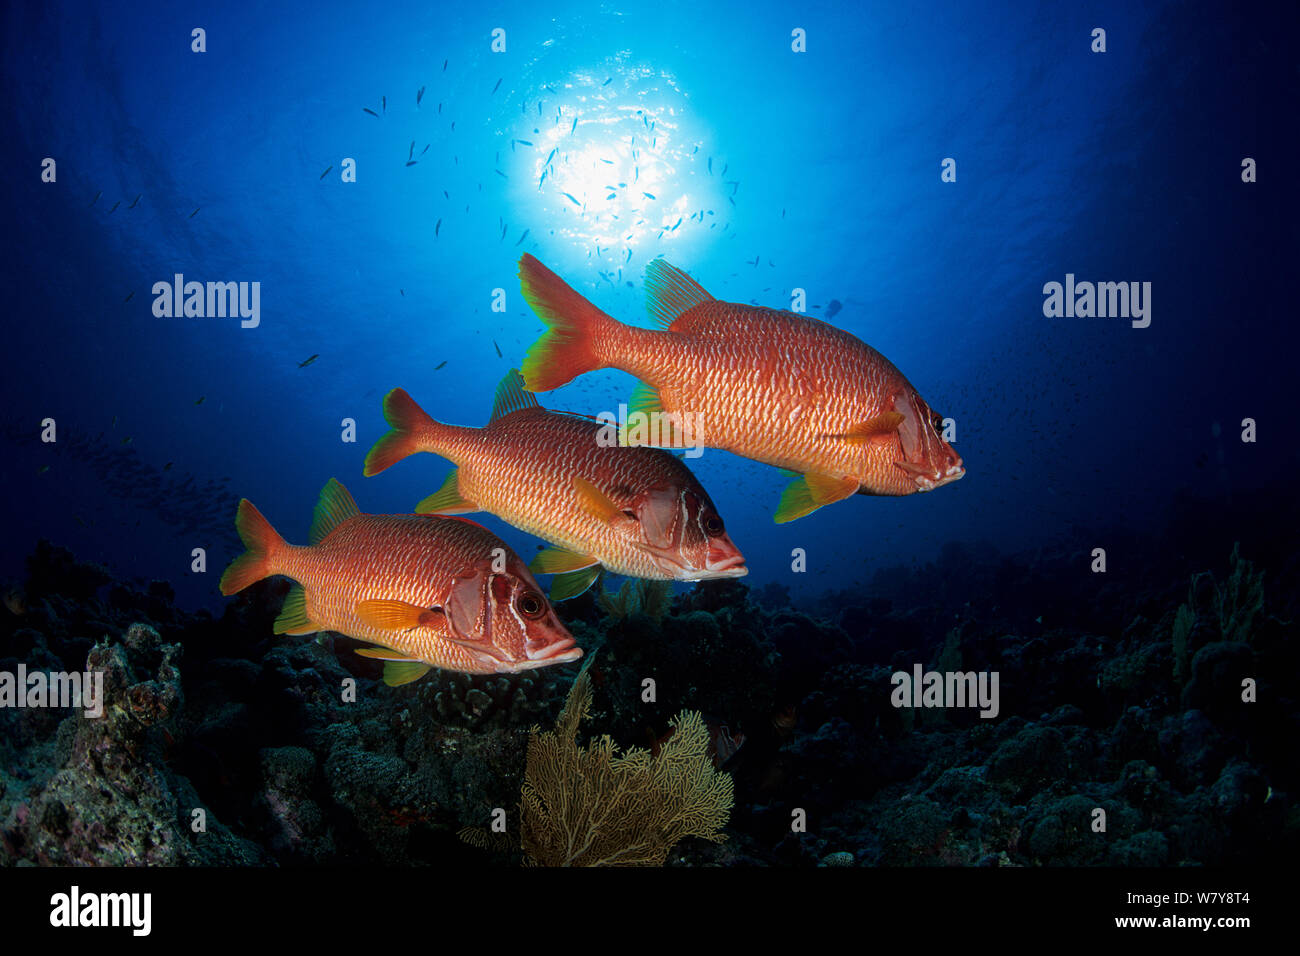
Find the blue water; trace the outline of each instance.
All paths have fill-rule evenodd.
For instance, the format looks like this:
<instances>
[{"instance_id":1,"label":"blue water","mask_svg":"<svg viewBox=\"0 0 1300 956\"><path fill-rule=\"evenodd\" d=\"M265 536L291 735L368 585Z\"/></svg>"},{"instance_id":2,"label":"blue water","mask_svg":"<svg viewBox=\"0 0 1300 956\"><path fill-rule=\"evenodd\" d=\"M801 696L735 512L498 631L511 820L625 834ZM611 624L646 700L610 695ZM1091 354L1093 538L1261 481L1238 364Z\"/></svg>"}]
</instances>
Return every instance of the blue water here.
<instances>
[{"instance_id":1,"label":"blue water","mask_svg":"<svg viewBox=\"0 0 1300 956\"><path fill-rule=\"evenodd\" d=\"M1296 86L1292 24L1234 5L1157 4L683 4L502 4L472 15L428 4L215 4L183 10L164 3L7 5L3 13L4 159L6 370L3 380L4 576L15 577L37 537L48 537L125 575L172 580L187 603L219 605L215 580L237 547L229 532L237 497L250 497L290 541L303 541L320 486L338 476L367 511L405 511L438 487L449 465L426 455L365 480L360 462L384 429L381 397L399 384L439 420L483 425L496 383L542 331L517 289L516 259L530 251L616 318L643 322L642 270L658 254L688 271L717 298L789 308L792 288L804 288L811 316L841 301L834 320L891 358L935 409L955 420L967 477L927 495L851 499L780 527L770 520L785 481L774 469L712 450L693 463L749 561L751 583L782 582L797 596L868 581L877 568L934 558L945 541L985 539L1008 551L1126 522L1157 528L1166 502L1184 489L1225 503L1294 472L1294 189L1288 185ZM1043 284L1078 280L1151 282L1151 323L1043 316ZM152 285L179 272L188 280L260 282L261 319L155 317ZM587 413L616 409L634 384L624 373L597 372L541 399L546 406ZM488 516L484 521L527 554L537 543ZM46 417L56 419L61 447L33 441ZM1258 160L1259 182L1241 182L1242 157ZM1239 441L1244 417L1258 420L1259 442ZM210 550L206 574L190 572L195 547ZM808 572L791 573L791 549L807 549ZM190 52L191 28L206 29L207 53ZM1107 52L1090 52L1092 28L1107 30ZM807 53L791 52L791 29L806 29ZM57 182L40 181L43 158L57 160ZM494 27L505 29L506 53L489 50ZM940 162L956 159L956 182L942 183ZM357 182L340 181L345 157L356 161ZM549 150L564 154L538 186ZM356 421L356 442L340 440L346 418Z\"/></svg>"}]
</instances>

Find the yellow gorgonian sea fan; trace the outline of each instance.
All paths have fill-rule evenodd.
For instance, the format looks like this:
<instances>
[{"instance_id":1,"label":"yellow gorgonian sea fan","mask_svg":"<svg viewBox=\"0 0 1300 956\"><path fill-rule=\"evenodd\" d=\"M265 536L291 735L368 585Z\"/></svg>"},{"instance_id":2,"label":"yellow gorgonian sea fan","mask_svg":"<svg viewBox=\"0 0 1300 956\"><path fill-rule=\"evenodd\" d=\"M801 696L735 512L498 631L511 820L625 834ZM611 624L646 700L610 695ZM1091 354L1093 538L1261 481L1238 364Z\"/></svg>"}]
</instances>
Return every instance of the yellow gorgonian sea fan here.
<instances>
[{"instance_id":1,"label":"yellow gorgonian sea fan","mask_svg":"<svg viewBox=\"0 0 1300 956\"><path fill-rule=\"evenodd\" d=\"M690 835L720 843L734 798L731 776L715 770L708 754L708 733L700 713L684 710L673 722L675 731L654 755L645 749L631 748L621 753L608 735L580 747L576 734L593 701L588 672L590 658L574 683L554 730L542 732L535 726L530 734L521 806L522 848L532 864L548 866L662 866L674 845Z\"/></svg>"}]
</instances>

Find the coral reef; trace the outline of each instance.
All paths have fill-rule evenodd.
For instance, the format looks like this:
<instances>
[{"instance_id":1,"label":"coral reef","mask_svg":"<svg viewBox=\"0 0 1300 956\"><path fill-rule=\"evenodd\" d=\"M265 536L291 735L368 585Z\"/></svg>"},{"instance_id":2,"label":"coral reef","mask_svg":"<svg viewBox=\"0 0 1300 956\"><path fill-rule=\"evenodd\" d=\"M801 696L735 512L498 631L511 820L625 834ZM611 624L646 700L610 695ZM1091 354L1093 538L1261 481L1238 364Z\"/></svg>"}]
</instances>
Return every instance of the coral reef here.
<instances>
[{"instance_id":1,"label":"coral reef","mask_svg":"<svg viewBox=\"0 0 1300 956\"><path fill-rule=\"evenodd\" d=\"M0 863L328 864L407 863L468 866L597 861L619 850L596 840L579 856L554 826L560 781L581 769L592 787L614 775L650 781L666 757L691 761L696 785L733 788L726 841L646 839L613 862L665 862L669 865L1158 866L1285 862L1300 848L1300 771L1291 754L1300 723L1293 675L1300 671L1300 646L1294 634L1300 563L1282 542L1221 536L1215 553L1200 539L1179 539L1180 557L1142 562L1121 581L1078 572L1088 552L1082 544L1005 556L984 545L947 546L935 563L881 572L870 584L791 607L784 586L766 586L759 601L738 581L703 582L676 594L626 585L612 596L588 593L562 605L561 614L588 655L585 674L556 730L529 734L526 727L555 725L577 665L485 678L439 672L401 689L382 686L378 665L351 652L357 643L341 636L276 637L271 628L287 586L263 581L214 614L179 610L167 583L126 581L43 542L0 608L0 670L97 671L105 677L105 716L48 708L0 708ZM891 698L892 674L914 668L999 673L1000 712L988 720L972 708L899 708ZM525 830L506 835L483 828L530 792ZM652 815L667 811L648 789L625 791ZM545 776L543 759L569 769ZM594 738L579 746L578 719Z\"/></svg>"}]
</instances>

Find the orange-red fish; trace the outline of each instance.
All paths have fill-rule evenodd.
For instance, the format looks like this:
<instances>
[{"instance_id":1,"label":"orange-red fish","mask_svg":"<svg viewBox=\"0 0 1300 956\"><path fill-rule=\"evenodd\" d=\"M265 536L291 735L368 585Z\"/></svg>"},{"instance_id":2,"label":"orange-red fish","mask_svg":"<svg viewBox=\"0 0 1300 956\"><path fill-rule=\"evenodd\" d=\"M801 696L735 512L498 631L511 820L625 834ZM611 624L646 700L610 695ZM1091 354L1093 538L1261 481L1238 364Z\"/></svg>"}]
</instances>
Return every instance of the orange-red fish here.
<instances>
[{"instance_id":1,"label":"orange-red fish","mask_svg":"<svg viewBox=\"0 0 1300 956\"><path fill-rule=\"evenodd\" d=\"M490 423L482 428L447 425L433 420L400 388L385 397L385 415L393 430L380 439L366 458L365 475L374 475L411 454L424 451L440 455L457 464L439 491L415 507L421 513L461 514L483 509L558 546L541 552L531 565L534 572L557 574L550 593L555 601L586 591L603 567L615 573L641 578L688 581L743 576L748 570L706 491L677 457L659 449L618 446L615 426L545 409L523 387L518 371L512 370L499 384Z\"/></svg>"},{"instance_id":2,"label":"orange-red fish","mask_svg":"<svg viewBox=\"0 0 1300 956\"><path fill-rule=\"evenodd\" d=\"M306 634L329 629L377 645L358 654L386 661L384 679L390 686L414 681L434 667L470 673L509 673L576 660L583 652L560 622L521 559L490 531L466 519L425 515L361 515L352 497L334 478L323 489L312 523L309 546L290 546L248 500L241 500L235 525L248 551L234 560L219 582L223 594L230 595L263 578L280 573L296 581L274 626L275 633Z\"/></svg>"},{"instance_id":3,"label":"orange-red fish","mask_svg":"<svg viewBox=\"0 0 1300 956\"><path fill-rule=\"evenodd\" d=\"M852 494L903 495L936 488L963 477L963 461L941 435L944 423L891 361L849 333L815 319L785 311L717 301L685 273L656 258L647 267L646 284L649 314L659 328L647 329L622 324L597 308L531 255L519 260L523 295L549 329L527 354L522 371L529 391L550 391L591 370L613 366L642 380L629 405L630 411L689 420L704 443L788 470L799 476L785 489L775 521L791 521Z\"/></svg>"}]
</instances>

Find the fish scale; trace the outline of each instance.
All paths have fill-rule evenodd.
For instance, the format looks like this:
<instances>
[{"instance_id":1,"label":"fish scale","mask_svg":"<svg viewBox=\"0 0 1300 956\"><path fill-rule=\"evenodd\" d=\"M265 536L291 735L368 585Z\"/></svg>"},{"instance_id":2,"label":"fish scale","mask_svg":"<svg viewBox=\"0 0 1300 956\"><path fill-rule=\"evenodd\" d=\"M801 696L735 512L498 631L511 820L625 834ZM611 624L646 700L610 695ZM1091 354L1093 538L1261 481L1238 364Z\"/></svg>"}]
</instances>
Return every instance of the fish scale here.
<instances>
[{"instance_id":1,"label":"fish scale","mask_svg":"<svg viewBox=\"0 0 1300 956\"><path fill-rule=\"evenodd\" d=\"M644 488L666 483L683 484L704 494L689 470L670 454L643 449L599 446L596 438L602 427L596 422L537 407L513 412L480 429L446 425L424 432L425 449L446 457L459 467L458 482L461 495L518 528L581 554L598 554L609 571L630 576L663 579L667 577L646 554L632 546L616 529L581 506L571 479L576 474L585 476L621 508L631 507L635 494Z\"/></svg>"},{"instance_id":2,"label":"fish scale","mask_svg":"<svg viewBox=\"0 0 1300 956\"><path fill-rule=\"evenodd\" d=\"M897 441L851 445L838 437L857 424L889 410L890 397L908 385L905 378L883 355L845 332L814 319L772 309L715 301L698 305L682 314L665 332L622 326L603 335L599 348L619 356L620 366L643 380L657 383L664 412L697 414L706 444L790 470L867 477L876 494L907 494L911 485L907 474L892 466L900 451Z\"/></svg>"},{"instance_id":3,"label":"fish scale","mask_svg":"<svg viewBox=\"0 0 1300 956\"><path fill-rule=\"evenodd\" d=\"M304 587L309 618L323 630L332 630L394 649L423 660L445 662L438 666L467 671L481 670L478 660L465 648L438 635L432 626L397 632L374 627L358 618L355 608L359 602L379 598L398 600L420 607L442 606L445 602L454 575L490 556L492 549L501 545L495 535L469 522L429 516L357 515L343 521L315 546L292 546L278 565L278 571L296 579Z\"/></svg>"}]
</instances>

